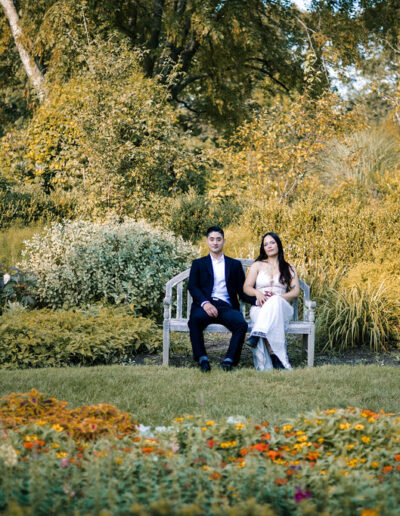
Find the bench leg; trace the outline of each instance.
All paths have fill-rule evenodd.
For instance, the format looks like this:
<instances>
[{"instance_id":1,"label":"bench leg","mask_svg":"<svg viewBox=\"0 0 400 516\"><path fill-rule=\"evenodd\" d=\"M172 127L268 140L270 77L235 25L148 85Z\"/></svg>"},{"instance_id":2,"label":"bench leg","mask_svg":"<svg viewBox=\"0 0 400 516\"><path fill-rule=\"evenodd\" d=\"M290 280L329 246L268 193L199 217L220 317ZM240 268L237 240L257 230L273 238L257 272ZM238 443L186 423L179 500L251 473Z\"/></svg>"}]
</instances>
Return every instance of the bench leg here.
<instances>
[{"instance_id":1,"label":"bench leg","mask_svg":"<svg viewBox=\"0 0 400 516\"><path fill-rule=\"evenodd\" d=\"M308 336L307 341L308 341L307 348L308 360L308 364L309 368L314 366L314 362L315 342L315 330L314 325L311 330L311 332Z\"/></svg>"},{"instance_id":2,"label":"bench leg","mask_svg":"<svg viewBox=\"0 0 400 516\"><path fill-rule=\"evenodd\" d=\"M163 328L163 366L168 366L169 360L170 338L170 328L169 323L168 321L164 321Z\"/></svg>"}]
</instances>

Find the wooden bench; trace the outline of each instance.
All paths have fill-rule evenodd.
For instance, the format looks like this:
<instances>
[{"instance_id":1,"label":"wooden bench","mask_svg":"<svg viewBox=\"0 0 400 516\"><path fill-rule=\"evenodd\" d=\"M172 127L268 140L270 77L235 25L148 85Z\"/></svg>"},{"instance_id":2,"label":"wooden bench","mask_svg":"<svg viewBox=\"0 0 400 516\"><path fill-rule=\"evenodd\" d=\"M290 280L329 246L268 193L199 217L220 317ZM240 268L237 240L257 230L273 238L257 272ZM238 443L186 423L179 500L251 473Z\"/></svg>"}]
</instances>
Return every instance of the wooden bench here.
<instances>
[{"instance_id":1,"label":"wooden bench","mask_svg":"<svg viewBox=\"0 0 400 516\"><path fill-rule=\"evenodd\" d=\"M189 268L168 281L166 285L166 293L164 301L163 344L163 365L168 365L169 360L170 336L170 331L189 332L188 323L192 302L192 298L190 294L184 286L185 281L187 281L190 272ZM314 363L315 329L315 311L316 303L310 300L310 287L300 279L301 296L303 294L303 320L298 320L298 298L292 304L294 311L294 315L287 328L287 333L294 334L303 335L303 342L307 346L308 366L312 367ZM212 332L227 332L230 330L219 324L210 324L205 331ZM249 332L252 326L246 312L246 305L241 300L240 304L241 310L249 326ZM244 270L252 264L254 260L246 259L238 259L241 263Z\"/></svg>"}]
</instances>

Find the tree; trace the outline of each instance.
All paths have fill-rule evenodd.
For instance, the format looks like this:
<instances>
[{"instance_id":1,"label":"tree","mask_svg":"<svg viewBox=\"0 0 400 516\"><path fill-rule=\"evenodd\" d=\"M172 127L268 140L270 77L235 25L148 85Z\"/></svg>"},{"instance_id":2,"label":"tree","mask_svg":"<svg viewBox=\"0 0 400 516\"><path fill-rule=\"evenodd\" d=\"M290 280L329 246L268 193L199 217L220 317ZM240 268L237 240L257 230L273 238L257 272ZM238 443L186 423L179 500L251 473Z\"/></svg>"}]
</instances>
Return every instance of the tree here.
<instances>
[{"instance_id":1,"label":"tree","mask_svg":"<svg viewBox=\"0 0 400 516\"><path fill-rule=\"evenodd\" d=\"M17 48L23 65L30 80L33 86L37 91L40 100L43 100L45 96L45 89L43 85L43 76L39 68L30 54L24 40L24 36L19 17L12 0L0 0L2 6L9 23L14 39Z\"/></svg>"},{"instance_id":2,"label":"tree","mask_svg":"<svg viewBox=\"0 0 400 516\"><path fill-rule=\"evenodd\" d=\"M262 83L271 96L278 92L289 92L303 87L303 50L307 43L305 35L296 18L300 12L286 0L139 0L105 0L101 3L94 0L43 0L36 2L18 0L24 36L32 41L32 54L37 60L49 83L67 80L78 70L82 62L82 43L100 35L104 40L117 31L121 40L126 38L132 47L144 51L143 68L148 77L155 77L168 87L172 100L198 120L211 120L217 124L237 123L246 114L254 87Z\"/></svg>"},{"instance_id":3,"label":"tree","mask_svg":"<svg viewBox=\"0 0 400 516\"><path fill-rule=\"evenodd\" d=\"M125 46L111 42L92 43L86 54L86 62L80 73L61 85L55 85L47 100L40 105L29 122L23 129L13 131L3 137L0 147L0 168L6 176L22 183L38 182L47 194L56 188L79 195L82 213L101 213L107 210L112 210L122 213L133 198L138 202L150 194L155 193L166 196L185 190L192 186L201 191L205 179L200 175L204 168L196 149L187 145L187 139L178 126L175 113L168 101L168 90L152 79L144 77L137 57Z\"/></svg>"}]
</instances>

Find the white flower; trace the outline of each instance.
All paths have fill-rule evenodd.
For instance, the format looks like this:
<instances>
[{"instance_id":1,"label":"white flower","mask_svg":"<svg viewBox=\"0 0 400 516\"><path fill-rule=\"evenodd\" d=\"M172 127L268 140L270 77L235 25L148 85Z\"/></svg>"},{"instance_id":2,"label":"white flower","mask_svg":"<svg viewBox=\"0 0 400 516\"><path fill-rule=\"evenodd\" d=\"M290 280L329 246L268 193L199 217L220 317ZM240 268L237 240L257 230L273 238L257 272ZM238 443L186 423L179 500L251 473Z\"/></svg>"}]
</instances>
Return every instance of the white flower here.
<instances>
[{"instance_id":1,"label":"white flower","mask_svg":"<svg viewBox=\"0 0 400 516\"><path fill-rule=\"evenodd\" d=\"M9 282L11 278L10 274L6 273L6 275L5 273L3 277L4 285L5 285Z\"/></svg>"},{"instance_id":2,"label":"white flower","mask_svg":"<svg viewBox=\"0 0 400 516\"><path fill-rule=\"evenodd\" d=\"M16 465L18 461L18 457L16 452L12 446L8 443L3 443L5 444L0 445L0 459L2 459L7 467L11 467Z\"/></svg>"}]
</instances>

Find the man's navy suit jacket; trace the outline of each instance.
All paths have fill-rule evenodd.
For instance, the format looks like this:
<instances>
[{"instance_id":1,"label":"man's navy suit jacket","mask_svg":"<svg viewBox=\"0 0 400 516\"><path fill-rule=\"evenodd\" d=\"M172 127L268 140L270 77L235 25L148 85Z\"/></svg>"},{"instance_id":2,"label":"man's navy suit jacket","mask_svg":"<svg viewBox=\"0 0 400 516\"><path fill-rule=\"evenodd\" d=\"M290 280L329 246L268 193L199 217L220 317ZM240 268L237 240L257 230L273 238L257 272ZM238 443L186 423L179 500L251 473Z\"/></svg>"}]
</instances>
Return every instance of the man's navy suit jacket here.
<instances>
[{"instance_id":1,"label":"man's navy suit jacket","mask_svg":"<svg viewBox=\"0 0 400 516\"><path fill-rule=\"evenodd\" d=\"M188 284L188 289L193 299L193 306L200 306L205 301L211 301L211 297L214 283L214 277L211 256L207 256L194 260L191 267ZM224 256L225 262L225 279L229 297L233 308L239 311L240 307L238 297L246 302L254 305L256 298L246 295L243 291L243 285L245 280L245 276L240 261Z\"/></svg>"}]
</instances>

